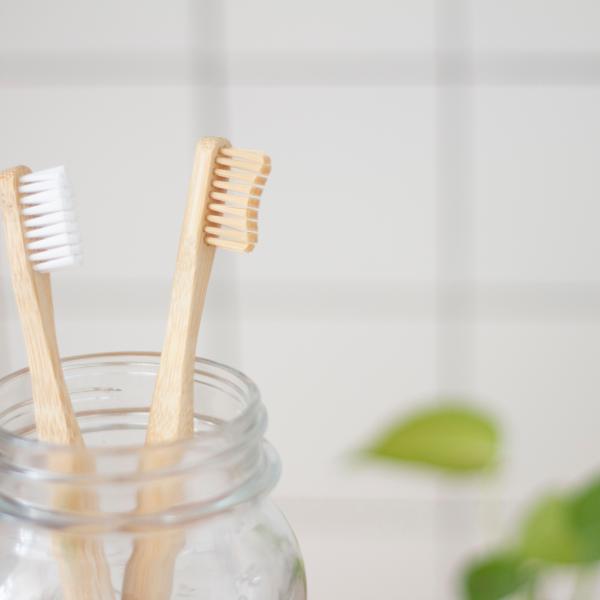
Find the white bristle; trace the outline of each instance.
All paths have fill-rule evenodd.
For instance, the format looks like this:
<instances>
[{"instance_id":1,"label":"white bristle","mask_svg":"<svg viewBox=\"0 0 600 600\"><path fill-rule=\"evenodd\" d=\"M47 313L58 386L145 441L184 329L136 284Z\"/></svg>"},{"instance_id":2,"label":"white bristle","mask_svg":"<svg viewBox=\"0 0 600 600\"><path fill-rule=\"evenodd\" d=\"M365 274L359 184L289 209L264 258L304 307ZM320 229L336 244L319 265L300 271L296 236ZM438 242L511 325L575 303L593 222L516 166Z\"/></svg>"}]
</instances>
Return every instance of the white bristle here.
<instances>
[{"instance_id":1,"label":"white bristle","mask_svg":"<svg viewBox=\"0 0 600 600\"><path fill-rule=\"evenodd\" d=\"M62 222L67 222L76 220L73 211L67 212L62 211L58 212L47 214L25 220L25 226L31 228L36 227L40 227Z\"/></svg>"},{"instance_id":2,"label":"white bristle","mask_svg":"<svg viewBox=\"0 0 600 600\"><path fill-rule=\"evenodd\" d=\"M32 240L26 247L32 252L28 255L36 271L46 272L81 263L82 254L76 218L73 208L72 196L64 167L61 167L30 173L20 178L19 191L21 195L20 200L25 207L22 212L25 217L31 217L24 220L26 238Z\"/></svg>"},{"instance_id":3,"label":"white bristle","mask_svg":"<svg viewBox=\"0 0 600 600\"><path fill-rule=\"evenodd\" d=\"M61 234L49 237L43 238L27 244L27 248L31 250L41 250L61 246L78 245L80 241L80 237L78 233L66 234L66 233Z\"/></svg>"}]
</instances>

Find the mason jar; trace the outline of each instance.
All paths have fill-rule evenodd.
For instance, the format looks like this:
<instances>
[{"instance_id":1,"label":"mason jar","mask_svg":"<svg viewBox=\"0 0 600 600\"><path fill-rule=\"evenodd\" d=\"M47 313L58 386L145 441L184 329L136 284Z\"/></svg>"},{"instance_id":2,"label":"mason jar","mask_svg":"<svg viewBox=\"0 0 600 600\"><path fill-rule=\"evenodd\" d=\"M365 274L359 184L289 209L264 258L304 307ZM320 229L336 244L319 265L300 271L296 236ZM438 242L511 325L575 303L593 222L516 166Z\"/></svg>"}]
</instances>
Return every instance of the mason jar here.
<instances>
[{"instance_id":1,"label":"mason jar","mask_svg":"<svg viewBox=\"0 0 600 600\"><path fill-rule=\"evenodd\" d=\"M0 380L0 599L5 600L185 600L305 600L306 588L302 558L292 529L269 497L281 471L277 453L264 437L268 417L255 384L241 372L202 358L196 361L194 384L195 436L173 444L145 447L144 440L150 402L160 359L159 354L134 352L87 355L63 360L65 377L86 444L85 450L37 442L29 371L22 370ZM140 500L144 494L168 491L169 504L156 504L153 510L140 510Z\"/></svg>"}]
</instances>

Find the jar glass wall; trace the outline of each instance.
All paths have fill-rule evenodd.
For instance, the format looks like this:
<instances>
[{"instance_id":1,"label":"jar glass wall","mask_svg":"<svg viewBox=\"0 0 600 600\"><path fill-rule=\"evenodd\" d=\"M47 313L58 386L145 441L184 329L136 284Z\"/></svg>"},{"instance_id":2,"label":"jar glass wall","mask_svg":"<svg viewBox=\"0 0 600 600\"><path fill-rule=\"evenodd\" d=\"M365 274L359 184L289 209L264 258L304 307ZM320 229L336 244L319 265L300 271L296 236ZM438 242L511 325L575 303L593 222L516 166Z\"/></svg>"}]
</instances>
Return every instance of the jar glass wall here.
<instances>
[{"instance_id":1,"label":"jar glass wall","mask_svg":"<svg viewBox=\"0 0 600 600\"><path fill-rule=\"evenodd\" d=\"M90 564L103 564L114 597L129 600L154 600L147 595L156 593L156 599L249 600L305 600L306 590L302 559L292 530L268 496L279 476L279 461L275 451L264 439L267 417L256 386L240 372L208 360L197 359L195 377L195 437L174 444L143 447L149 406L160 357L150 353L113 353L64 359L65 376L87 447L84 451L37 442L29 373L25 370L0 380L0 600L70 600L84 589L101 590L102 573L90 572ZM143 503L148 495L162 498L161 502ZM123 579L130 580L124 592Z\"/></svg>"}]
</instances>

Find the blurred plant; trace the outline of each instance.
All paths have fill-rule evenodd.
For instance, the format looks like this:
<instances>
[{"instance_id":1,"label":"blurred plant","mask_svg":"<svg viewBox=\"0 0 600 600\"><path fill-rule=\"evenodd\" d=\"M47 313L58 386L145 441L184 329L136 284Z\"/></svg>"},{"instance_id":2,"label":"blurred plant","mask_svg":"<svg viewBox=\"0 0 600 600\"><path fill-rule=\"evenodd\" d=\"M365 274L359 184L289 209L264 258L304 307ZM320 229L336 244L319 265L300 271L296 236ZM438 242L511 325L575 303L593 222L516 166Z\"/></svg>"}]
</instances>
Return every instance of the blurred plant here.
<instances>
[{"instance_id":1,"label":"blurred plant","mask_svg":"<svg viewBox=\"0 0 600 600\"><path fill-rule=\"evenodd\" d=\"M600 562L600 477L572 491L545 496L534 505L518 528L514 542L501 549L479 558L467 566L463 578L464 595L467 600L500 600L517 595L530 600L537 598L541 578L558 569L567 567L579 569L582 577ZM488 473L499 464L500 438L499 428L493 418L472 408L447 403L415 413L392 423L361 453L368 458L403 464L411 464L453 475ZM586 598L583 586L578 586L574 600Z\"/></svg>"},{"instance_id":2,"label":"blurred plant","mask_svg":"<svg viewBox=\"0 0 600 600\"><path fill-rule=\"evenodd\" d=\"M458 405L449 404L425 410L393 423L364 450L363 454L370 457L404 463L418 464L452 473L477 473L491 469L496 465L499 446L499 432L493 421L487 416L472 409Z\"/></svg>"}]
</instances>

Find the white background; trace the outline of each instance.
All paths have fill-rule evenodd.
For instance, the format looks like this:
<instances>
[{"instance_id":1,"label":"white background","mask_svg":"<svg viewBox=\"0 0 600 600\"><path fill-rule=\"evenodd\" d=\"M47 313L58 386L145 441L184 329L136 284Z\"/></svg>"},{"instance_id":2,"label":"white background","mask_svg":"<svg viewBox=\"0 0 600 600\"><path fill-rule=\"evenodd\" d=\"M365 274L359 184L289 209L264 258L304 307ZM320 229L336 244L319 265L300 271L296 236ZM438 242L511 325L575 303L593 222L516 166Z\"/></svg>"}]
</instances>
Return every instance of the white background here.
<instances>
[{"instance_id":1,"label":"white background","mask_svg":"<svg viewBox=\"0 0 600 600\"><path fill-rule=\"evenodd\" d=\"M600 318L600 202L600 4L591 0L436 0L315 1L238 0L103 2L5 0L0 6L0 165L27 164L36 169L66 163L77 197L85 247L86 267L54 277L62 354L115 350L160 350L181 217L195 140L202 135L227 135L237 146L264 149L272 155L274 168L261 209L261 243L249 258L219 254L198 353L242 369L259 383L270 412L270 438L284 457L284 476L275 494L295 527L304 550L312 599L454 599L460 566L479 549L509 535L511 520L544 488L578 482L598 465ZM351 467L346 457L388 420L440 395L469 397L500 417L505 435L505 467L494 480L454 482L409 470ZM4 373L25 363L4 257L0 255L0 370Z\"/></svg>"}]
</instances>

